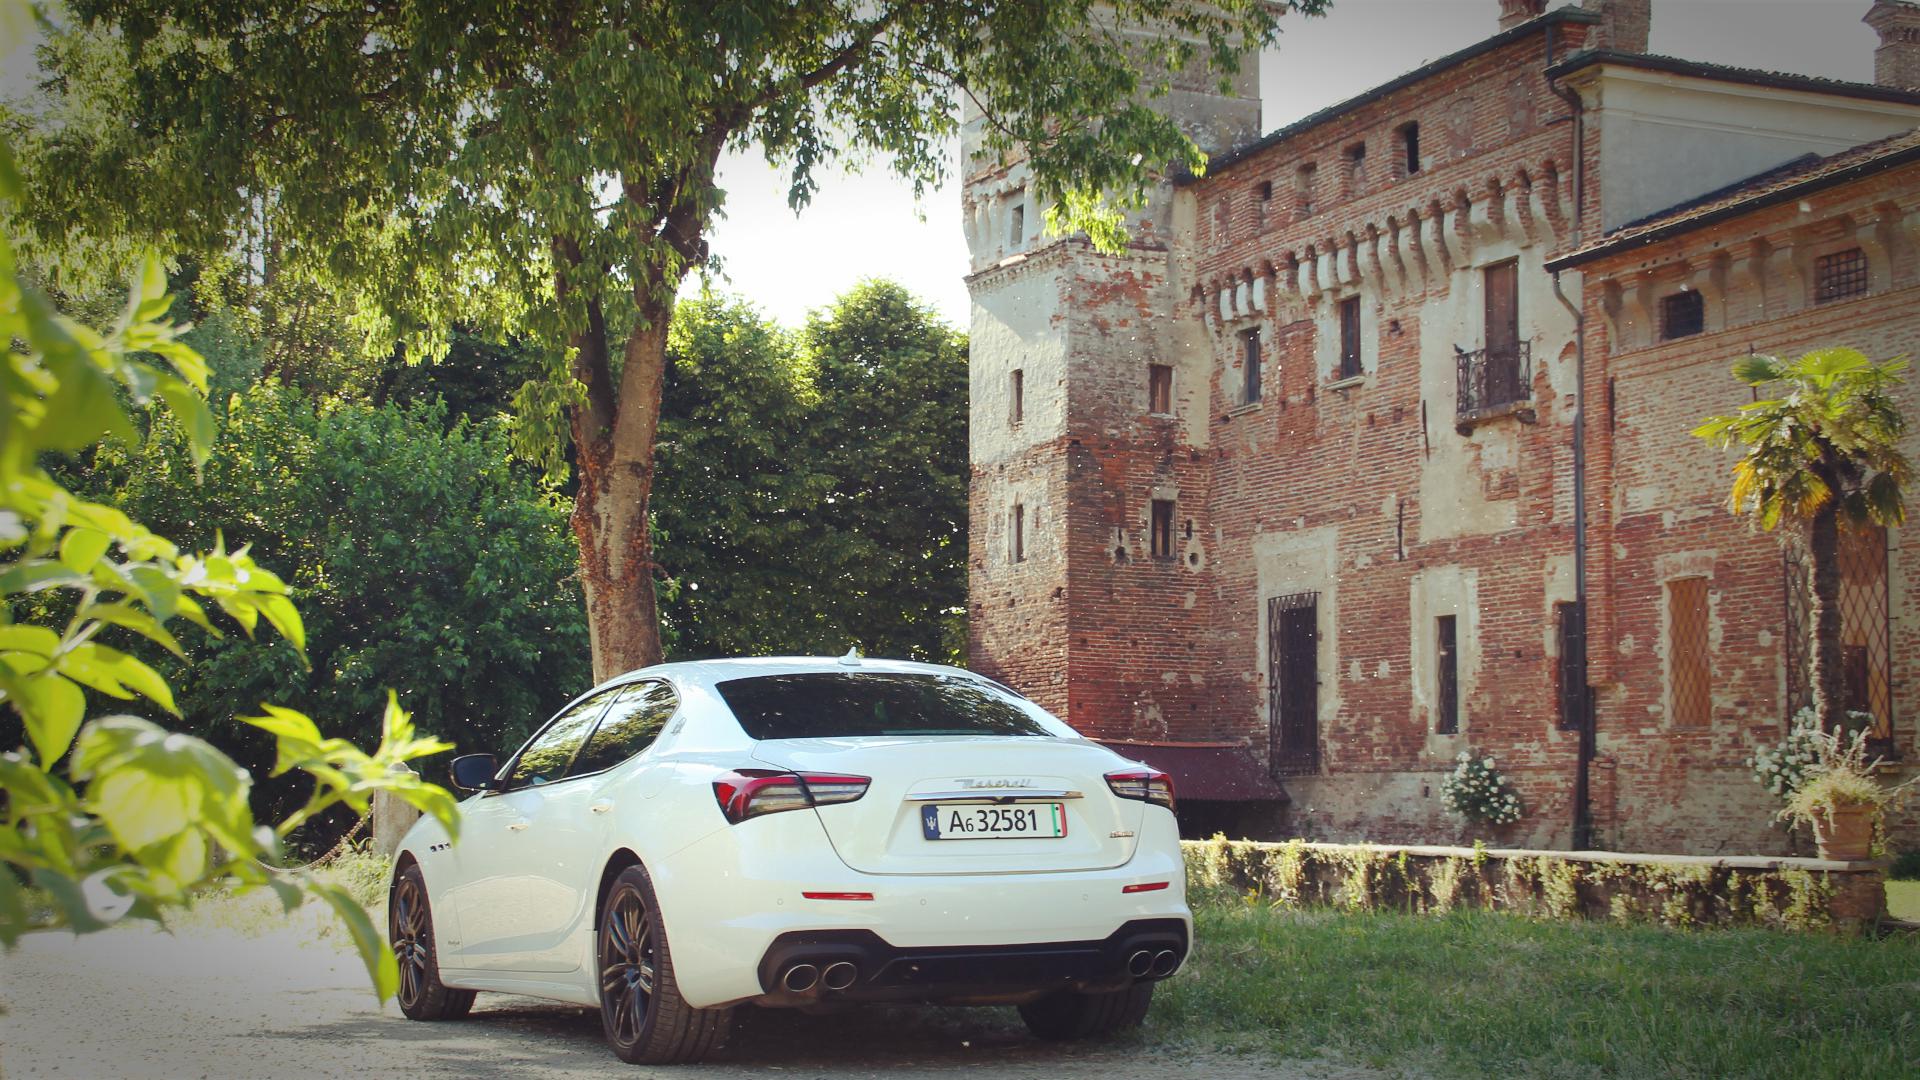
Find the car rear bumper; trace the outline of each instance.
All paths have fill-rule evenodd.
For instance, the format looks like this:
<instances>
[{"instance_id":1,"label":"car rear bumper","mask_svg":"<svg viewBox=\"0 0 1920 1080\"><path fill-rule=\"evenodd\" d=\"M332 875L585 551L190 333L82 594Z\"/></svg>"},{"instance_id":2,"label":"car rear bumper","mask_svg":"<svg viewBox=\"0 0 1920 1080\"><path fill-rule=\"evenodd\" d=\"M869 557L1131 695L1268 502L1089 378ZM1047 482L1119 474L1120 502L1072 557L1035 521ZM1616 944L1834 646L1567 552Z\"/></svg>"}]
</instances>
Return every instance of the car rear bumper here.
<instances>
[{"instance_id":1,"label":"car rear bumper","mask_svg":"<svg viewBox=\"0 0 1920 1080\"><path fill-rule=\"evenodd\" d=\"M1184 961L1192 933L1177 832L1171 813L1148 813L1134 857L1122 866L1094 871L948 875L867 875L848 869L834 857L812 814L774 814L711 835L650 869L667 928L680 991L697 1008L758 999L769 1005L818 1000L818 992L796 997L780 987L777 976L799 959L786 959L798 945L822 946L853 961L860 975L841 995L854 1000L1008 1000L1063 985L1099 987L1130 982L1127 965L1144 934L1150 958L1162 950L1175 953L1169 975ZM872 899L812 899L803 893L856 894Z\"/></svg>"},{"instance_id":2,"label":"car rear bumper","mask_svg":"<svg viewBox=\"0 0 1920 1080\"><path fill-rule=\"evenodd\" d=\"M1103 940L981 946L977 945L900 947L867 930L794 931L778 936L757 965L763 1004L798 1006L825 1000L870 1001L1019 1001L1061 988L1116 989L1169 976L1182 964L1189 948L1189 927L1179 918L1130 920Z\"/></svg>"}]
</instances>

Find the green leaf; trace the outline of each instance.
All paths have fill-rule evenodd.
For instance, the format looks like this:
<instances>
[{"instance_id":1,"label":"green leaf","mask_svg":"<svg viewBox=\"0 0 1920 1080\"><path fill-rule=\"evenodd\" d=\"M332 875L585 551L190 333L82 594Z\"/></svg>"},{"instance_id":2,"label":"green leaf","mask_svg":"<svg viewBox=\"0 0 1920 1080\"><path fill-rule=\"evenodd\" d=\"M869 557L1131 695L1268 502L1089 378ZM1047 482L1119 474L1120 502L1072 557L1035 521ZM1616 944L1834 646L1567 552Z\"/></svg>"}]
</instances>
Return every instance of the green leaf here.
<instances>
[{"instance_id":1,"label":"green leaf","mask_svg":"<svg viewBox=\"0 0 1920 1080\"><path fill-rule=\"evenodd\" d=\"M214 417L203 397L184 381L171 376L162 376L157 383L157 391L172 411L187 433L190 454L196 470L203 465L209 456L216 434Z\"/></svg>"},{"instance_id":2,"label":"green leaf","mask_svg":"<svg viewBox=\"0 0 1920 1080\"><path fill-rule=\"evenodd\" d=\"M122 627L139 634L160 645L177 657L185 659L185 654L176 638L151 615L125 600L108 603L95 602L77 611L76 618L83 621L90 620Z\"/></svg>"},{"instance_id":3,"label":"green leaf","mask_svg":"<svg viewBox=\"0 0 1920 1080\"><path fill-rule=\"evenodd\" d=\"M62 673L102 693L125 699L138 692L173 714L178 715L171 690L162 676L138 658L106 646L88 642L74 647L55 662Z\"/></svg>"},{"instance_id":4,"label":"green leaf","mask_svg":"<svg viewBox=\"0 0 1920 1080\"><path fill-rule=\"evenodd\" d=\"M278 738L298 740L318 746L323 737L316 724L305 714L294 710L269 704L261 706L268 715L251 717L241 717L242 722L273 734Z\"/></svg>"},{"instance_id":5,"label":"green leaf","mask_svg":"<svg viewBox=\"0 0 1920 1080\"><path fill-rule=\"evenodd\" d=\"M15 624L0 626L0 652L11 651L20 651L50 658L60 645L61 639L53 630L36 626Z\"/></svg>"},{"instance_id":6,"label":"green leaf","mask_svg":"<svg viewBox=\"0 0 1920 1080\"><path fill-rule=\"evenodd\" d=\"M111 538L105 533L85 528L68 529L62 538L59 548L59 561L76 574L89 574L94 565L103 559L112 542Z\"/></svg>"},{"instance_id":7,"label":"green leaf","mask_svg":"<svg viewBox=\"0 0 1920 1080\"><path fill-rule=\"evenodd\" d=\"M42 768L50 768L71 746L84 718L86 697L80 687L58 674L44 673L29 679L23 685L25 700L17 702L29 737Z\"/></svg>"},{"instance_id":8,"label":"green leaf","mask_svg":"<svg viewBox=\"0 0 1920 1080\"><path fill-rule=\"evenodd\" d=\"M398 991L399 977L396 959L387 942L376 930L366 910L344 889L327 883L315 882L308 887L328 903L348 929L373 982L376 995L383 1002Z\"/></svg>"}]
</instances>

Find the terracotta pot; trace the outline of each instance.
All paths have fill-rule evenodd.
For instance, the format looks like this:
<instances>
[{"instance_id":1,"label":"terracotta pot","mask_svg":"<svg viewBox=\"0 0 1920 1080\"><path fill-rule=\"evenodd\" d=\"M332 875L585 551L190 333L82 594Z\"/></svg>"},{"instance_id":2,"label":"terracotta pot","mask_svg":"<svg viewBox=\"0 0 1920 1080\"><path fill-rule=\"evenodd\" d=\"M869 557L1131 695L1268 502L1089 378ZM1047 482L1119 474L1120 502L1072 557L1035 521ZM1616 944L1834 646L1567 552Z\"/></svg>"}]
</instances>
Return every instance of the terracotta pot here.
<instances>
[{"instance_id":1,"label":"terracotta pot","mask_svg":"<svg viewBox=\"0 0 1920 1080\"><path fill-rule=\"evenodd\" d=\"M1846 861L1866 860L1869 856L1873 828L1872 807L1863 803L1844 803L1827 809L1824 813L1817 813L1812 821L1819 858Z\"/></svg>"}]
</instances>

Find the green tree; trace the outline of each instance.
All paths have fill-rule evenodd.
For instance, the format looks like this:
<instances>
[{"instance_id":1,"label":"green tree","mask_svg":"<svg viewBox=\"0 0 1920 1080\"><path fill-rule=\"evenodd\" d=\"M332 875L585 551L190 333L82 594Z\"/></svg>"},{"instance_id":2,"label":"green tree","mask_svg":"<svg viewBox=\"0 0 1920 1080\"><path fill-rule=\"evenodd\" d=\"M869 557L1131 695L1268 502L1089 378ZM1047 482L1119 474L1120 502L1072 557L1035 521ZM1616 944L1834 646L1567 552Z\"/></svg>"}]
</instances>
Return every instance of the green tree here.
<instances>
[{"instance_id":1,"label":"green tree","mask_svg":"<svg viewBox=\"0 0 1920 1080\"><path fill-rule=\"evenodd\" d=\"M226 723L230 701L263 701L335 717L373 716L391 687L407 701L419 726L476 750L510 750L558 705L589 682L585 630L564 510L525 467L512 466L501 425L448 421L440 402L407 406L312 401L296 390L269 382L234 397L217 421L218 431L197 476L178 425L162 424L140 447L102 447L93 474L105 480L103 498L170 535L212 541L216 527L247 547L258 564L282 569L305 614L307 667L289 650L229 639L195 642L171 669L186 727L252 765L271 766L270 748L236 735ZM357 740L377 733L348 724L340 734Z\"/></svg>"},{"instance_id":2,"label":"green tree","mask_svg":"<svg viewBox=\"0 0 1920 1080\"><path fill-rule=\"evenodd\" d=\"M1121 214L1172 169L1204 167L1204 155L1154 103L1184 69L1232 72L1245 52L1273 42L1285 11L1320 12L1326 0L1078 0L1013 4L976 0L736 0L696 4L589 3L550 10L306 0L237 5L206 0L72 0L73 29L54 36L43 57L67 110L40 129L34 154L32 234L53 248L131 233L183 252L223 252L252 236L275 274L345 287L398 335L428 350L447 325L524 336L552 357L546 377L523 386L517 409L523 450L557 468L569 434L579 481L573 515L597 676L660 659L649 514L672 301L685 275L708 259L707 228L724 201L714 165L728 147L756 146L791 175L791 204L807 203L819 168L880 158L918 185L940 179L959 94L985 109L988 154L1024 157L1051 224L1113 249L1124 241ZM622 296L638 315L621 335L610 334L609 306Z\"/></svg>"},{"instance_id":3,"label":"green tree","mask_svg":"<svg viewBox=\"0 0 1920 1080\"><path fill-rule=\"evenodd\" d=\"M820 400L808 433L816 468L832 479L818 518L841 548L823 585L827 622L871 654L957 662L963 659L966 580L968 472L968 381L966 341L898 284L868 281L809 318L804 343L816 366Z\"/></svg>"},{"instance_id":4,"label":"green tree","mask_svg":"<svg viewBox=\"0 0 1920 1080\"><path fill-rule=\"evenodd\" d=\"M741 301L707 295L681 302L671 335L658 453L656 552L667 578L661 610L667 654L675 658L761 653L838 654L855 645L867 654L957 660L952 630L963 613L966 492L966 364L964 340L896 284L868 282L811 317L804 335L791 335Z\"/></svg>"},{"instance_id":5,"label":"green tree","mask_svg":"<svg viewBox=\"0 0 1920 1080\"><path fill-rule=\"evenodd\" d=\"M1757 354L1734 363L1733 376L1768 397L1743 406L1737 414L1711 417L1692 432L1719 448L1739 445L1745 449L1734 466L1729 505L1733 513L1748 515L1759 528L1770 531L1784 522L1803 532L1812 564L1813 606L1812 678L1816 724L1832 731L1844 709L1839 550L1840 527L1893 526L1904 521L1903 487L1913 472L1899 445L1906 426L1894 394L1907 364L1903 358L1877 364L1853 348L1830 348L1811 351L1793 362Z\"/></svg>"}]
</instances>

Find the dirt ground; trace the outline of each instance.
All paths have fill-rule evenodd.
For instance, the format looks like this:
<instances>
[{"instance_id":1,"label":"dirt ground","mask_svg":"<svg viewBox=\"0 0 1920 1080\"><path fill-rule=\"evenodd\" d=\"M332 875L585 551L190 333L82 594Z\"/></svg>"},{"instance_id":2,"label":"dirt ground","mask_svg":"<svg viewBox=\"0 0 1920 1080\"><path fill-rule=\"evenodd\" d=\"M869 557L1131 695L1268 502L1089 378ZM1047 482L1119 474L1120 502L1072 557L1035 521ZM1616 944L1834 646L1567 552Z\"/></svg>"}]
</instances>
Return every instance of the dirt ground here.
<instances>
[{"instance_id":1,"label":"dirt ground","mask_svg":"<svg viewBox=\"0 0 1920 1080\"><path fill-rule=\"evenodd\" d=\"M604 1047L597 1015L576 1007L484 993L467 1021L438 1024L408 1022L392 1004L378 1008L358 958L294 925L253 936L226 929L197 929L170 935L144 928L125 928L77 939L63 934L35 934L0 959L0 1075L7 1077L119 1078L441 1076L488 1078L534 1074L558 1078L615 1075L727 1078L754 1076L830 1077L1111 1078L1229 1077L1355 1079L1366 1074L1316 1063L1288 1064L1203 1050L1042 1043L1026 1035L1011 1009L931 1010L856 1008L829 1015L743 1009L727 1047L708 1066L628 1070Z\"/></svg>"}]
</instances>

